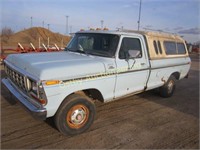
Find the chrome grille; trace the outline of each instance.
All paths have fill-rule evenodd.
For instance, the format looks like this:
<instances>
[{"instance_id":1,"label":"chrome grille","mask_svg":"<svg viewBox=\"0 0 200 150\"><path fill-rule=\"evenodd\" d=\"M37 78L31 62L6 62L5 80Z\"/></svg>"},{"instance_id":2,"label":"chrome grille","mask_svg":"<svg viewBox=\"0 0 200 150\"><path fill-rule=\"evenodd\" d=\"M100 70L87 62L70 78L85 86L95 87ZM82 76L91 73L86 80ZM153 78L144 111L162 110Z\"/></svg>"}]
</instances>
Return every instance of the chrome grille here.
<instances>
[{"instance_id":1,"label":"chrome grille","mask_svg":"<svg viewBox=\"0 0 200 150\"><path fill-rule=\"evenodd\" d=\"M17 72L11 69L10 67L6 66L5 67L5 71L7 75L20 89L25 90L26 90L26 78L24 76Z\"/></svg>"}]
</instances>

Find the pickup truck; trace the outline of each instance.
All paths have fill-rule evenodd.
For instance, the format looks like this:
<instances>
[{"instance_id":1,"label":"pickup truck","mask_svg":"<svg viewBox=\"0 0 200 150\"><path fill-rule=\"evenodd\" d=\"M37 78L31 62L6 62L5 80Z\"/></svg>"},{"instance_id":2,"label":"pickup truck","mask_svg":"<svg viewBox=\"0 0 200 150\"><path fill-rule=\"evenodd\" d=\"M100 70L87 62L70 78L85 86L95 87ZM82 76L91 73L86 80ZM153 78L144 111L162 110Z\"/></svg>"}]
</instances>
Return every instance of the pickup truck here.
<instances>
[{"instance_id":1,"label":"pickup truck","mask_svg":"<svg viewBox=\"0 0 200 150\"><path fill-rule=\"evenodd\" d=\"M5 86L28 111L36 118L44 120L49 117L54 117L55 124L60 132L66 135L74 135L79 134L87 130L93 123L95 116L95 101L108 102L119 99L123 97L154 89L158 90L160 95L165 98L172 96L174 92L177 81L187 77L191 63L184 40L179 36L172 34L148 31L136 31L128 30L118 31L90 30L88 31L81 31L77 32L66 47L64 51L59 52L47 53L12 54L7 57L4 62L5 71L8 76L1 81Z\"/></svg>"}]
</instances>

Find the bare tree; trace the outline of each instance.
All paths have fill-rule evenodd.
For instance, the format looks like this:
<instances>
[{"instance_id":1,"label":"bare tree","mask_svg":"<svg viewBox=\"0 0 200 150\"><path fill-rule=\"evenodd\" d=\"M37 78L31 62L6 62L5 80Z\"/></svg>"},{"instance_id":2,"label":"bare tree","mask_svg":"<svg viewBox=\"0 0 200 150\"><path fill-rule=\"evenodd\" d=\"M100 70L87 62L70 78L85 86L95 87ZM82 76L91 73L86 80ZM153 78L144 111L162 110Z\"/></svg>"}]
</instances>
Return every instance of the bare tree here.
<instances>
[{"instance_id":1,"label":"bare tree","mask_svg":"<svg viewBox=\"0 0 200 150\"><path fill-rule=\"evenodd\" d=\"M9 27L6 27L2 28L1 32L1 36L7 40L11 37L10 36L14 34L14 31Z\"/></svg>"}]
</instances>

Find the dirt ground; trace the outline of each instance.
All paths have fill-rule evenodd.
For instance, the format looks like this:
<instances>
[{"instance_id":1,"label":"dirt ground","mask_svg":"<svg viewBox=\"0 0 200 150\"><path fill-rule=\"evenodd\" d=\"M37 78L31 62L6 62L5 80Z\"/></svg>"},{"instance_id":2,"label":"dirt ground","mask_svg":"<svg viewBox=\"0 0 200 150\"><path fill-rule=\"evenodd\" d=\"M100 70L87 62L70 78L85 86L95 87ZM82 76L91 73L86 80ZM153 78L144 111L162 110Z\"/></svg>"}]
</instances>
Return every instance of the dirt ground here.
<instances>
[{"instance_id":1,"label":"dirt ground","mask_svg":"<svg viewBox=\"0 0 200 150\"><path fill-rule=\"evenodd\" d=\"M150 91L113 102L104 104L100 103L97 103L97 113L96 118L91 128L83 134L71 137L64 136L58 132L53 123L53 119L51 118L45 121L38 121L32 118L19 104L15 105L10 105L5 99L9 100L10 98L9 94L2 85L1 94L1 148L4 149L17 149L41 148L56 149L63 148L67 149L71 148L76 149L97 149L103 148L110 149L114 148L119 149L186 149L199 149L199 55L191 55L192 61L192 66L190 72L189 78L178 81L175 93L173 97L166 99L160 97L154 92ZM2 78L5 75L2 68L1 69Z\"/></svg>"},{"instance_id":2,"label":"dirt ground","mask_svg":"<svg viewBox=\"0 0 200 150\"><path fill-rule=\"evenodd\" d=\"M48 43L50 46L54 46L54 44L57 44L58 47L62 47L64 46L69 42L70 38L71 37L67 36L58 33L52 32L52 31L45 28L39 27L33 27L31 28L25 29L15 33L14 33L9 36L5 36L7 35L0 36L1 40L1 47L4 49L10 48L12 47L17 48L19 42L24 48L26 48L30 47L30 43L31 43L36 47L34 48L39 48L39 42L41 47L43 42L47 47Z\"/></svg>"}]
</instances>

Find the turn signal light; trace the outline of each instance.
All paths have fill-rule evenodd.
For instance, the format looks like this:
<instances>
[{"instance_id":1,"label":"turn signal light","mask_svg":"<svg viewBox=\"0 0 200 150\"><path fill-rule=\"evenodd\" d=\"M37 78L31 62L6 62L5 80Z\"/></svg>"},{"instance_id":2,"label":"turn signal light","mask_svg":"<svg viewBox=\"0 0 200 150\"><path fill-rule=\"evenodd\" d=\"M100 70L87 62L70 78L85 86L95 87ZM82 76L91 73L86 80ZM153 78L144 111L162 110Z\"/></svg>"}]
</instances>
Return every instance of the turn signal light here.
<instances>
[{"instance_id":1,"label":"turn signal light","mask_svg":"<svg viewBox=\"0 0 200 150\"><path fill-rule=\"evenodd\" d=\"M45 84L48 85L52 85L59 84L61 82L58 80L48 80L50 81L46 81Z\"/></svg>"},{"instance_id":2,"label":"turn signal light","mask_svg":"<svg viewBox=\"0 0 200 150\"><path fill-rule=\"evenodd\" d=\"M47 104L46 103L46 100L42 99L38 99L39 102L43 105Z\"/></svg>"}]
</instances>

